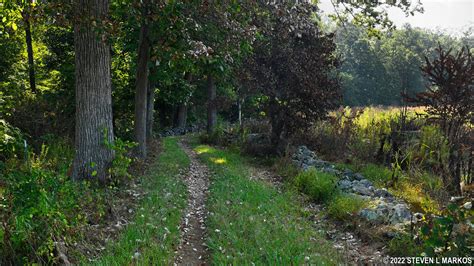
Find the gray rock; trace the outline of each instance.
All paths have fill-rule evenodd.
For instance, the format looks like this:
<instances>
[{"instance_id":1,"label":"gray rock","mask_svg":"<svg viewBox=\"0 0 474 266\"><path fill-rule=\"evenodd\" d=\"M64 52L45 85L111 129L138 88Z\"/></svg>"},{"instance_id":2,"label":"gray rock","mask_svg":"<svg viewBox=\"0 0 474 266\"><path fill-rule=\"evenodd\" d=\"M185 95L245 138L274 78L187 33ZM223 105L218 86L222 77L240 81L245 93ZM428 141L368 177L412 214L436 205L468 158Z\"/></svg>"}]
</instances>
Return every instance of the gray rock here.
<instances>
[{"instance_id":1,"label":"gray rock","mask_svg":"<svg viewBox=\"0 0 474 266\"><path fill-rule=\"evenodd\" d=\"M259 133L253 133L247 135L246 142L250 144L256 144L260 145L269 144L269 139L267 135Z\"/></svg>"},{"instance_id":2,"label":"gray rock","mask_svg":"<svg viewBox=\"0 0 474 266\"><path fill-rule=\"evenodd\" d=\"M304 163L302 163L300 167L303 171L308 171L309 169L313 169L315 168L311 166Z\"/></svg>"},{"instance_id":3,"label":"gray rock","mask_svg":"<svg viewBox=\"0 0 474 266\"><path fill-rule=\"evenodd\" d=\"M307 148L307 146L303 145L298 148L297 153L307 157L311 157L314 156L314 152Z\"/></svg>"},{"instance_id":4,"label":"gray rock","mask_svg":"<svg viewBox=\"0 0 474 266\"><path fill-rule=\"evenodd\" d=\"M317 162L314 158L304 158L304 159L303 161L307 164L312 166L316 166Z\"/></svg>"},{"instance_id":5,"label":"gray rock","mask_svg":"<svg viewBox=\"0 0 474 266\"><path fill-rule=\"evenodd\" d=\"M359 184L361 184L367 187L369 187L373 186L373 183L370 181L366 179L363 179L359 181Z\"/></svg>"},{"instance_id":6,"label":"gray rock","mask_svg":"<svg viewBox=\"0 0 474 266\"><path fill-rule=\"evenodd\" d=\"M382 201L376 206L372 208L367 208L360 211L359 215L363 218L364 218L368 221L375 224L384 224L388 223L391 210L391 206L386 203Z\"/></svg>"},{"instance_id":7,"label":"gray rock","mask_svg":"<svg viewBox=\"0 0 474 266\"><path fill-rule=\"evenodd\" d=\"M376 212L375 210L369 209L364 209L359 212L359 216L365 219L370 222L372 222L374 223L378 221L380 217Z\"/></svg>"},{"instance_id":8,"label":"gray rock","mask_svg":"<svg viewBox=\"0 0 474 266\"><path fill-rule=\"evenodd\" d=\"M321 169L321 171L329 174L335 175L339 175L340 173L340 171L336 169L329 167L325 167Z\"/></svg>"},{"instance_id":9,"label":"gray rock","mask_svg":"<svg viewBox=\"0 0 474 266\"><path fill-rule=\"evenodd\" d=\"M353 192L357 194L369 196L374 196L373 187L367 187L363 185L359 184L361 183L355 183L352 188Z\"/></svg>"},{"instance_id":10,"label":"gray rock","mask_svg":"<svg viewBox=\"0 0 474 266\"><path fill-rule=\"evenodd\" d=\"M360 180L365 179L363 175L359 173L357 173L353 175L353 178L356 180Z\"/></svg>"},{"instance_id":11,"label":"gray rock","mask_svg":"<svg viewBox=\"0 0 474 266\"><path fill-rule=\"evenodd\" d=\"M343 179L338 182L338 186L341 190L346 191L352 188L352 182L346 179Z\"/></svg>"},{"instance_id":12,"label":"gray rock","mask_svg":"<svg viewBox=\"0 0 474 266\"><path fill-rule=\"evenodd\" d=\"M394 230L391 230L384 232L384 236L386 236L386 237L391 239L396 237L399 236L400 233Z\"/></svg>"},{"instance_id":13,"label":"gray rock","mask_svg":"<svg viewBox=\"0 0 474 266\"><path fill-rule=\"evenodd\" d=\"M389 198L393 197L391 193L386 190L388 189L382 188L380 189L376 189L374 192L374 194L376 197Z\"/></svg>"},{"instance_id":14,"label":"gray rock","mask_svg":"<svg viewBox=\"0 0 474 266\"><path fill-rule=\"evenodd\" d=\"M408 222L411 220L411 213L406 204L398 204L393 207L393 211L391 216L390 219L390 224L394 225L395 224L403 223Z\"/></svg>"}]
</instances>

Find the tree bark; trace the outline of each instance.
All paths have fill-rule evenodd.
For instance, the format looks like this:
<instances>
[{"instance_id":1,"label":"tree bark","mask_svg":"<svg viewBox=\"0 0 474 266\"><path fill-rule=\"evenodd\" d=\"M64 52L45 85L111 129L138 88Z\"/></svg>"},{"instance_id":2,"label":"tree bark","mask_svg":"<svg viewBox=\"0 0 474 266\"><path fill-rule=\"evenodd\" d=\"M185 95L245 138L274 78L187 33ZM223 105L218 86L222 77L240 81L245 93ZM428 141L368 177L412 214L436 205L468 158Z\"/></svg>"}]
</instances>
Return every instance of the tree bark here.
<instances>
[{"instance_id":1,"label":"tree bark","mask_svg":"<svg viewBox=\"0 0 474 266\"><path fill-rule=\"evenodd\" d=\"M141 26L138 55L138 60L136 78L135 105L135 116L134 133L135 141L139 143L136 152L137 157L142 158L146 157L147 150L146 143L147 145L146 137L147 127L146 129L147 115L147 106L148 76L148 66L150 45L148 39L148 24L145 18Z\"/></svg>"},{"instance_id":2,"label":"tree bark","mask_svg":"<svg viewBox=\"0 0 474 266\"><path fill-rule=\"evenodd\" d=\"M148 84L147 107L146 124L146 137L147 141L151 140L153 136L154 113L155 88L153 83L149 79ZM153 74L154 71L151 71L150 75L154 75Z\"/></svg>"},{"instance_id":3,"label":"tree bark","mask_svg":"<svg viewBox=\"0 0 474 266\"><path fill-rule=\"evenodd\" d=\"M239 97L237 101L238 109L238 119L239 125L241 128L243 124L242 117L243 119L242 114L242 106L243 100Z\"/></svg>"},{"instance_id":4,"label":"tree bark","mask_svg":"<svg viewBox=\"0 0 474 266\"><path fill-rule=\"evenodd\" d=\"M113 132L112 119L111 76L111 67L110 48L103 36L98 36L90 20L75 23L74 30L75 52L75 79L76 101L75 142L75 155L72 172L73 179L92 179L104 182L108 174L108 169L114 157L114 151L107 147L107 143L113 143L114 136ZM98 20L103 19L108 16L109 4L108 0L75 0L76 18L89 17Z\"/></svg>"},{"instance_id":5,"label":"tree bark","mask_svg":"<svg viewBox=\"0 0 474 266\"><path fill-rule=\"evenodd\" d=\"M30 5L30 0L27 5L28 5L25 10L22 14L25 25L25 33L27 49L28 63L29 78L30 88L33 93L36 93L37 89L36 88L35 74L34 59L34 54L32 44L31 28L30 17L31 8Z\"/></svg>"},{"instance_id":6,"label":"tree bark","mask_svg":"<svg viewBox=\"0 0 474 266\"><path fill-rule=\"evenodd\" d=\"M182 128L186 127L187 117L188 109L188 105L187 100L184 100L184 102L178 105L177 116L177 123L176 123L178 128ZM188 84L191 85L192 79L192 75L189 71L185 74L185 78Z\"/></svg>"},{"instance_id":7,"label":"tree bark","mask_svg":"<svg viewBox=\"0 0 474 266\"><path fill-rule=\"evenodd\" d=\"M217 109L215 101L216 99L216 89L212 75L209 74L207 77L207 88L208 104L207 125L207 131L210 135L213 132L217 123Z\"/></svg>"},{"instance_id":8,"label":"tree bark","mask_svg":"<svg viewBox=\"0 0 474 266\"><path fill-rule=\"evenodd\" d=\"M287 145L287 136L284 124L282 121L278 106L277 100L275 98L271 98L269 104L269 117L271 125L271 134L270 139L272 147L274 153L278 155L283 155L286 149Z\"/></svg>"},{"instance_id":9,"label":"tree bark","mask_svg":"<svg viewBox=\"0 0 474 266\"><path fill-rule=\"evenodd\" d=\"M183 103L178 106L177 122L177 126L178 128L182 128L186 127L187 111L187 104L185 103Z\"/></svg>"}]
</instances>

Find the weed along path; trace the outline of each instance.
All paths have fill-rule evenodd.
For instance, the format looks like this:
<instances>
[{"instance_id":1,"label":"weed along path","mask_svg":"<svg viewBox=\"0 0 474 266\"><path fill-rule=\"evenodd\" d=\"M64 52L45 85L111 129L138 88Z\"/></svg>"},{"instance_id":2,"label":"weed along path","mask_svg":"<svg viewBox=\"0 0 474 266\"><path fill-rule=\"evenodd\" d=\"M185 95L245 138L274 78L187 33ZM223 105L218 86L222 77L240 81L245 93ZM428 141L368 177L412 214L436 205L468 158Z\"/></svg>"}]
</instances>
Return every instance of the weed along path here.
<instances>
[{"instance_id":1,"label":"weed along path","mask_svg":"<svg viewBox=\"0 0 474 266\"><path fill-rule=\"evenodd\" d=\"M205 220L207 215L206 204L205 206L208 193L209 179L209 171L206 165L200 163L195 152L184 143L180 141L180 147L187 155L191 161L189 171L185 177L185 182L187 186L188 194L188 204L184 212L181 224L181 239L179 244L175 261L175 265L204 265L209 257L206 243L206 231Z\"/></svg>"}]
</instances>

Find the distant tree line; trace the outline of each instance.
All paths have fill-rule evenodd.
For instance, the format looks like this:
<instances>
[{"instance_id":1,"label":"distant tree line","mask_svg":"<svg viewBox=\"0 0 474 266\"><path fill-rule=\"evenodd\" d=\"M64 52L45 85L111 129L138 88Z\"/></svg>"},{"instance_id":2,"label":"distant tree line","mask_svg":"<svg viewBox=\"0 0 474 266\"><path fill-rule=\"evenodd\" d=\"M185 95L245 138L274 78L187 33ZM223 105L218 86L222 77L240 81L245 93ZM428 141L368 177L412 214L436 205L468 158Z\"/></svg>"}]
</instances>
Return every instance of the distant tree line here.
<instances>
[{"instance_id":1,"label":"distant tree line","mask_svg":"<svg viewBox=\"0 0 474 266\"><path fill-rule=\"evenodd\" d=\"M336 43L342 58L342 63L340 70L343 92L343 101L345 105L354 106L381 105L399 105L403 104L402 92L411 95L425 90L426 80L423 76L421 67L425 62L424 56L433 59L437 56L436 49L439 44L443 47L450 47L457 50L466 45L472 46L474 39L471 28L459 37L454 37L441 32L418 28L414 28L407 24L402 28L380 33L378 37L369 37L367 31L351 24L336 27Z\"/></svg>"}]
</instances>

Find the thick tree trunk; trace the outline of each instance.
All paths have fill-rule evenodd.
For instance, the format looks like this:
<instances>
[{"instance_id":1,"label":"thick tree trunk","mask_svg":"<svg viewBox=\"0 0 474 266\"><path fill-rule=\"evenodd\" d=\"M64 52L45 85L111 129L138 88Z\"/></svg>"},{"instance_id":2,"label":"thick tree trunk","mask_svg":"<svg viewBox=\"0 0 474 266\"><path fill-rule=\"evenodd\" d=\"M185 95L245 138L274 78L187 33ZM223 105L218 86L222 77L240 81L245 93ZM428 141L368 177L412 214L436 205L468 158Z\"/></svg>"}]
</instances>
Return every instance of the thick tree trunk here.
<instances>
[{"instance_id":1,"label":"thick tree trunk","mask_svg":"<svg viewBox=\"0 0 474 266\"><path fill-rule=\"evenodd\" d=\"M186 127L187 118L187 114L188 110L187 101L184 101L184 102L178 105L177 115L177 119L176 124L178 128L182 128ZM189 71L185 74L185 78L188 84L191 85L192 79L192 75Z\"/></svg>"},{"instance_id":2,"label":"thick tree trunk","mask_svg":"<svg viewBox=\"0 0 474 266\"><path fill-rule=\"evenodd\" d=\"M281 156L285 152L287 144L287 133L285 129L284 125L281 120L280 114L278 110L278 104L275 98L271 98L269 105L270 105L269 110L269 115L271 126L271 134L270 138L272 147L274 153Z\"/></svg>"},{"instance_id":3,"label":"thick tree trunk","mask_svg":"<svg viewBox=\"0 0 474 266\"><path fill-rule=\"evenodd\" d=\"M207 88L208 104L207 125L207 131L209 134L213 132L217 123L217 109L215 99L216 101L216 90L214 82L212 75L208 75L207 80Z\"/></svg>"},{"instance_id":4,"label":"thick tree trunk","mask_svg":"<svg viewBox=\"0 0 474 266\"><path fill-rule=\"evenodd\" d=\"M141 28L139 44L137 69L136 80L135 105L135 116L134 133L135 141L139 143L136 152L137 157L142 158L146 158L146 136L147 128L146 130L147 110L148 72L149 51L148 30L148 25L146 21L142 22Z\"/></svg>"},{"instance_id":5,"label":"thick tree trunk","mask_svg":"<svg viewBox=\"0 0 474 266\"><path fill-rule=\"evenodd\" d=\"M75 156L73 164L72 175L75 180L89 178L104 182L107 176L108 169L114 157L114 152L105 144L113 142L114 136L113 132L112 119L111 76L111 62L109 46L102 36L98 36L90 21L86 20L74 24L75 58L76 115L75 126ZM75 0L76 18L89 17L99 20L107 17L109 6L108 0Z\"/></svg>"},{"instance_id":6,"label":"thick tree trunk","mask_svg":"<svg viewBox=\"0 0 474 266\"><path fill-rule=\"evenodd\" d=\"M147 141L151 140L153 136L153 132L154 114L154 107L155 93L155 89L154 84L150 81L148 81L148 86L147 105L146 126L146 137Z\"/></svg>"},{"instance_id":7,"label":"thick tree trunk","mask_svg":"<svg viewBox=\"0 0 474 266\"><path fill-rule=\"evenodd\" d=\"M25 25L25 33L27 49L28 62L29 78L30 88L33 93L36 93L35 69L34 64L34 56L32 44L31 28L30 19L30 7L28 6L26 10L25 10L23 14L23 18Z\"/></svg>"},{"instance_id":8,"label":"thick tree trunk","mask_svg":"<svg viewBox=\"0 0 474 266\"><path fill-rule=\"evenodd\" d=\"M178 106L177 122L177 126L178 128L182 128L186 127L187 111L187 104L183 103Z\"/></svg>"}]
</instances>

